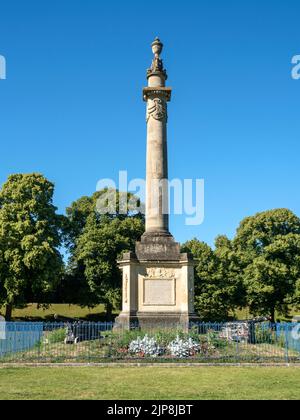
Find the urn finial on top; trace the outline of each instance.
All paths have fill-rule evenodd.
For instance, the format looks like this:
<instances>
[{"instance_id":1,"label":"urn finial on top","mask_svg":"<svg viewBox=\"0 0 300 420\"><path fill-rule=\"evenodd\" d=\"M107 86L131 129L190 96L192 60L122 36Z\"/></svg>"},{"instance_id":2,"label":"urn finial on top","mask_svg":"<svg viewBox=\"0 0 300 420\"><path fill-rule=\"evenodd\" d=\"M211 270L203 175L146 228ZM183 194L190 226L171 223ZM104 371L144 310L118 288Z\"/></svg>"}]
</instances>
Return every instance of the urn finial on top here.
<instances>
[{"instance_id":1,"label":"urn finial on top","mask_svg":"<svg viewBox=\"0 0 300 420\"><path fill-rule=\"evenodd\" d=\"M152 51L154 55L154 58L150 69L148 69L147 74L148 78L154 75L158 75L163 76L164 79L167 80L167 75L166 70L165 70L163 65L163 61L160 57L161 54L163 49L163 44L157 36L154 41L151 45L152 47Z\"/></svg>"},{"instance_id":2,"label":"urn finial on top","mask_svg":"<svg viewBox=\"0 0 300 420\"><path fill-rule=\"evenodd\" d=\"M160 54L161 55L163 48L163 44L157 36L152 44L152 50L155 57L159 58Z\"/></svg>"}]
</instances>

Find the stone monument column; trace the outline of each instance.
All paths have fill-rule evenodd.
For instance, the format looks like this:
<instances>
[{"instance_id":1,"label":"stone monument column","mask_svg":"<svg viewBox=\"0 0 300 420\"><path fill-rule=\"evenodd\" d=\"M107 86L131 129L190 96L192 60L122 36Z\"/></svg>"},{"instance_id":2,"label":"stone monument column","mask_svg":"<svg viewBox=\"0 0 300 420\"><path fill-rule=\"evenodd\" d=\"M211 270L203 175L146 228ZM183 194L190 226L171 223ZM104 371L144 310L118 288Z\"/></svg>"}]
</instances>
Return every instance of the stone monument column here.
<instances>
[{"instance_id":1,"label":"stone monument column","mask_svg":"<svg viewBox=\"0 0 300 420\"><path fill-rule=\"evenodd\" d=\"M146 231L142 238L140 243L137 243L136 250L138 259L143 260L167 260L178 259L180 255L180 248L169 231L169 199L168 176L168 158L167 135L168 110L167 105L171 98L172 88L166 87L167 73L164 68L163 61L160 57L163 49L163 45L157 37L152 44L152 50L154 57L151 66L147 71L148 86L143 89L143 96L144 100L147 104L146 119L147 123L147 148L146 171Z\"/></svg>"},{"instance_id":2,"label":"stone monument column","mask_svg":"<svg viewBox=\"0 0 300 420\"><path fill-rule=\"evenodd\" d=\"M146 192L146 233L151 233L169 234L169 218L168 187L167 183L168 177L167 135L167 122L168 118L167 103L171 98L171 88L166 88L165 83L167 79L167 74L159 55L162 53L163 45L157 37L152 46L154 57L151 67L147 73L148 87L144 89L143 94L144 99L147 103L147 147Z\"/></svg>"},{"instance_id":3,"label":"stone monument column","mask_svg":"<svg viewBox=\"0 0 300 420\"><path fill-rule=\"evenodd\" d=\"M171 99L171 88L166 86L167 74L160 56L164 46L157 37L152 44L152 49L154 56L151 67L147 73L148 85L143 91L143 97L147 104L147 121L146 198L146 230L140 241L136 243L135 253L124 254L123 259L118 262L123 274L123 297L122 312L116 321L116 328L129 328L139 326L143 328L156 326L161 327L180 327L187 329L191 321L197 321L198 319L194 312L194 262L191 256L180 252L180 244L176 243L169 230L168 183L167 123L168 117L167 104Z\"/></svg>"}]
</instances>

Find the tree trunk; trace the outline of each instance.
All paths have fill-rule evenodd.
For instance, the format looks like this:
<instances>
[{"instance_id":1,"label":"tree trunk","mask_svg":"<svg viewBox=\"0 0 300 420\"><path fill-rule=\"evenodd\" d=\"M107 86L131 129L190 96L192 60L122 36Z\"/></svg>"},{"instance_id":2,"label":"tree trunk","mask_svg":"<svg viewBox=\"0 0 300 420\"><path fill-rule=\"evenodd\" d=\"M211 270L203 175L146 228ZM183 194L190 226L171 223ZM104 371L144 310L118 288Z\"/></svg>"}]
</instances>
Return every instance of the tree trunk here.
<instances>
[{"instance_id":1,"label":"tree trunk","mask_svg":"<svg viewBox=\"0 0 300 420\"><path fill-rule=\"evenodd\" d=\"M111 321L112 319L112 315L113 307L111 303L106 303L106 319L107 321Z\"/></svg>"},{"instance_id":2,"label":"tree trunk","mask_svg":"<svg viewBox=\"0 0 300 420\"><path fill-rule=\"evenodd\" d=\"M274 324L276 320L275 319L275 308L272 308L271 313L271 323L273 323Z\"/></svg>"},{"instance_id":3,"label":"tree trunk","mask_svg":"<svg viewBox=\"0 0 300 420\"><path fill-rule=\"evenodd\" d=\"M13 306L12 304L7 304L6 307L5 316L5 320L8 322L10 322L12 318L12 314Z\"/></svg>"}]
</instances>

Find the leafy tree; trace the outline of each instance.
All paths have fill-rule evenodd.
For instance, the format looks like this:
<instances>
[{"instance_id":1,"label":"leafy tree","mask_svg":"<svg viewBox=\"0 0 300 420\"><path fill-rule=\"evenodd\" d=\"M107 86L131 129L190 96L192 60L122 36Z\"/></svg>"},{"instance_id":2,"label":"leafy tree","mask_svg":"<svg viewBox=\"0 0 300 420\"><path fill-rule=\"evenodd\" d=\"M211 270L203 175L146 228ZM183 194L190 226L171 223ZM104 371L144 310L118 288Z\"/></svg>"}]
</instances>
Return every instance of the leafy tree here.
<instances>
[{"instance_id":1,"label":"leafy tree","mask_svg":"<svg viewBox=\"0 0 300 420\"><path fill-rule=\"evenodd\" d=\"M288 315L290 304L299 305L300 275L300 219L288 209L277 209L256 214L255 216L244 219L241 223L234 241L234 246L247 291L247 299L251 313L255 315L268 315L274 323L276 310L279 314Z\"/></svg>"},{"instance_id":2,"label":"leafy tree","mask_svg":"<svg viewBox=\"0 0 300 420\"><path fill-rule=\"evenodd\" d=\"M228 316L230 312L234 312L236 309L244 307L246 303L246 291L240 269L239 260L234 248L232 241L225 236L216 237L214 254L217 260L217 269L215 273L216 284L221 290L220 294L223 301L224 310Z\"/></svg>"},{"instance_id":3,"label":"leafy tree","mask_svg":"<svg viewBox=\"0 0 300 420\"><path fill-rule=\"evenodd\" d=\"M210 321L219 319L219 305L216 301L214 278L217 262L213 251L209 245L196 239L186 242L182 247L182 252L188 252L192 254L197 264L195 271L195 308L199 315L203 321ZM217 317L215 316L217 311Z\"/></svg>"},{"instance_id":4,"label":"leafy tree","mask_svg":"<svg viewBox=\"0 0 300 420\"><path fill-rule=\"evenodd\" d=\"M201 318L205 321L223 321L228 319L230 312L237 307L242 305L245 294L241 280L239 277L232 244L227 237L219 237L216 241L216 249L212 250L208 245L195 239L186 243L183 247L183 251L192 253L197 262L195 280L195 307Z\"/></svg>"},{"instance_id":5,"label":"leafy tree","mask_svg":"<svg viewBox=\"0 0 300 420\"><path fill-rule=\"evenodd\" d=\"M39 174L17 174L9 177L0 191L0 305L6 305L6 319L10 320L13 307L21 306L31 301L43 302L45 295L54 288L59 278L63 263L59 248L61 244L61 235L62 217L57 215L53 202L54 185Z\"/></svg>"},{"instance_id":6,"label":"leafy tree","mask_svg":"<svg viewBox=\"0 0 300 420\"><path fill-rule=\"evenodd\" d=\"M116 261L125 252L134 250L136 241L141 237L144 231L144 218L141 213L136 213L131 205L135 200L131 194L126 195L128 206L127 212L121 211L121 206L125 196L117 191L111 191L116 197L116 207L113 213L100 214L96 204L103 196L107 194L108 190L95 193L92 197L84 197L73 203L71 207L66 210L69 220L69 245L70 253L68 285L72 287L72 283L76 285L78 292L76 302L83 306L95 306L100 303L105 303L108 318L113 308L120 306L121 298L121 274Z\"/></svg>"}]
</instances>

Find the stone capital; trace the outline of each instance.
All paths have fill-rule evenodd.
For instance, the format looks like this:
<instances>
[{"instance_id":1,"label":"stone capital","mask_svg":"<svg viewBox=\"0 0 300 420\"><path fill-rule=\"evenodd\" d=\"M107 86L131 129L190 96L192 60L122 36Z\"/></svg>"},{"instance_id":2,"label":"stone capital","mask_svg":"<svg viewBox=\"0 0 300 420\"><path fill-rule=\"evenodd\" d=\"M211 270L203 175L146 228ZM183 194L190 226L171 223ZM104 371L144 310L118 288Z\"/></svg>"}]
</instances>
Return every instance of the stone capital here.
<instances>
[{"instance_id":1,"label":"stone capital","mask_svg":"<svg viewBox=\"0 0 300 420\"><path fill-rule=\"evenodd\" d=\"M143 99L145 102L149 100L147 99L152 99L156 97L161 97L167 101L168 102L172 101L171 100L172 87L147 87L143 89Z\"/></svg>"}]
</instances>

